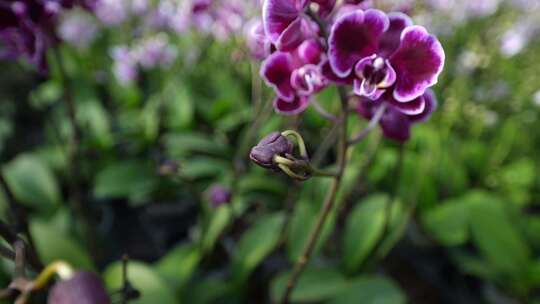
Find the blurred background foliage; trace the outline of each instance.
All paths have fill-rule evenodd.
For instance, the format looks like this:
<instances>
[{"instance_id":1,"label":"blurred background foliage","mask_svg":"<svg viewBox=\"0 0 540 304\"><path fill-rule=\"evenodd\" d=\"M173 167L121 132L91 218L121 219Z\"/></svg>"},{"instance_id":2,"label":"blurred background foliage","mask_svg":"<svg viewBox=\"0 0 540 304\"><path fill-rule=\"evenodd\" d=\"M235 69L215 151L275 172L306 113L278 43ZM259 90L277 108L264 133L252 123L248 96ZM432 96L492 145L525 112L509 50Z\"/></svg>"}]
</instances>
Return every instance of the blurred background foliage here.
<instances>
[{"instance_id":1,"label":"blurred background foliage","mask_svg":"<svg viewBox=\"0 0 540 304\"><path fill-rule=\"evenodd\" d=\"M299 127L315 160L325 165L334 162L326 151L333 149L332 141L322 139L336 131L310 107L302 117L288 118L271 113L271 93L258 76L258 64L251 61L240 37L222 42L200 34L177 35L171 41L180 51L171 68L146 70L137 81L126 85L116 80L108 69L114 64L107 47L119 43L130 43L129 28L104 28L89 48L81 50L64 43L60 48L77 106L77 120L83 131L81 171L83 199L95 221L92 228L96 243L86 241L67 201L68 188L66 141L72 131L62 102L61 75L53 64L47 79L14 62L2 62L0 76L0 141L2 169L14 193L30 214L30 229L43 262L64 259L78 268L99 271L111 292L121 287L121 255L130 255L129 279L143 294L133 304L174 303L269 303L283 291L290 266L299 256L328 185L326 180L317 178L298 184L279 174L269 173L248 163L247 153L251 145L271 131ZM441 39L447 54L446 68L436 89L440 107L429 122L415 127L412 139L402 147L374 132L354 149L339 198L317 246L316 255L292 295L293 303L540 303L540 217L538 205L540 189L538 153L540 130L540 78L540 41L532 41L522 52L509 58L499 51L499 36L522 15L506 7L491 16L460 23ZM233 190L232 203L212 208L206 190L213 184L223 184ZM336 88L329 88L318 99L329 110L338 106ZM8 285L12 265L3 261L0 281ZM6 197L0 197L1 216L8 217ZM350 130L359 130L366 122L354 118Z\"/></svg>"}]
</instances>

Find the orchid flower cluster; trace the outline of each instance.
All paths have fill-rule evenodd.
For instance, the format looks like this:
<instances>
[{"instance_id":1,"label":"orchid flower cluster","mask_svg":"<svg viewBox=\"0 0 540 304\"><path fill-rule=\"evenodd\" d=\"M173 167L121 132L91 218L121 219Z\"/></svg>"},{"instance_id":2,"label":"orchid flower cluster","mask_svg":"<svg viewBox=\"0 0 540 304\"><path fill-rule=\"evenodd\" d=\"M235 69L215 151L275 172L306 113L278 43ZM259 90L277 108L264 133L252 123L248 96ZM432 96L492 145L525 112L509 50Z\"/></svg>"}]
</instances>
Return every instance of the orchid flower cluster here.
<instances>
[{"instance_id":1,"label":"orchid flower cluster","mask_svg":"<svg viewBox=\"0 0 540 304\"><path fill-rule=\"evenodd\" d=\"M402 142L410 138L410 129L413 124L427 119L436 107L437 103L431 87L436 84L444 65L445 56L441 43L422 26L417 25L403 12L385 12L371 8L366 3L346 4L336 7L335 1L325 0L265 0L262 9L262 22L253 26L250 45L258 45L258 57L265 56L260 72L265 81L275 91L274 108L279 114L292 115L303 112L317 93L330 85L351 86L358 113L369 120L376 116L386 137Z\"/></svg>"},{"instance_id":2,"label":"orchid flower cluster","mask_svg":"<svg viewBox=\"0 0 540 304\"><path fill-rule=\"evenodd\" d=\"M86 9L92 9L95 4L93 0L45 0L41 1L33 0L21 0L17 1L7 0L0 0L0 58L7 59L22 58L42 72L47 71L46 53L49 48L59 41L55 33L55 29L58 17L64 11L69 10L76 6L82 7Z\"/></svg>"}]
</instances>

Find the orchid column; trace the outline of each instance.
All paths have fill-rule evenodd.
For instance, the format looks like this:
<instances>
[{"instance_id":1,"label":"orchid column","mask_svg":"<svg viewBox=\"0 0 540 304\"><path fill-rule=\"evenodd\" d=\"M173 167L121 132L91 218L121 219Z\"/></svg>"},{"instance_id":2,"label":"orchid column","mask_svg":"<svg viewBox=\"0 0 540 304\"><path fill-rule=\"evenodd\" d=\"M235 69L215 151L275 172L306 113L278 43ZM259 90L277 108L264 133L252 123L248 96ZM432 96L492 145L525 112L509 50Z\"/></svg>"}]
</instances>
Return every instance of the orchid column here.
<instances>
[{"instance_id":1,"label":"orchid column","mask_svg":"<svg viewBox=\"0 0 540 304\"><path fill-rule=\"evenodd\" d=\"M402 12L386 12L373 8L363 1L346 1L338 5L332 0L264 0L262 12L262 28L254 28L251 45L259 45L266 56L261 67L261 75L276 94L273 104L276 112L282 115L300 115L309 105L314 103L313 96L330 85L336 85L340 94L340 112L334 114L322 113L339 127L336 161L337 170L331 173L312 167L300 134L292 130L271 134L252 150L251 159L263 167L281 171L295 179L303 180L312 176L331 176L332 182L315 225L312 229L300 259L296 262L281 302L287 303L298 279L309 260L326 219L333 207L347 163L348 149L361 140L378 124L387 138L403 143L409 139L412 125L427 120L438 104L430 88L436 84L444 64L445 56L441 43L422 26L414 25L412 20ZM347 124L350 114L369 119L366 129L352 137L347 133ZM293 154L294 145L288 140L293 136L296 140L300 155Z\"/></svg>"}]
</instances>

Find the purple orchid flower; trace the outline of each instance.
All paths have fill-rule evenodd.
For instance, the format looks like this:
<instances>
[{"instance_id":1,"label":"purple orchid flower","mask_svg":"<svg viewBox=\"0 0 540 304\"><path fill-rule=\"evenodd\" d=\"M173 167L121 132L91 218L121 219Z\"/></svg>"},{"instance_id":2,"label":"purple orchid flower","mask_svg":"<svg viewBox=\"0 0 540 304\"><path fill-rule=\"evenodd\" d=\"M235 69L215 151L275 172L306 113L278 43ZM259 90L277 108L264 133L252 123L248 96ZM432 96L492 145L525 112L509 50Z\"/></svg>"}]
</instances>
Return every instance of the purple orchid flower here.
<instances>
[{"instance_id":1,"label":"purple orchid flower","mask_svg":"<svg viewBox=\"0 0 540 304\"><path fill-rule=\"evenodd\" d=\"M273 87L278 97L274 100L274 108L279 113L290 115L297 114L305 110L309 103L309 96L323 89L327 84L327 79L323 76L322 67L325 60L322 48L316 40L312 39L303 42L295 51L290 53L278 51L269 56L263 63L261 69L261 74L269 86Z\"/></svg>"},{"instance_id":2,"label":"purple orchid flower","mask_svg":"<svg viewBox=\"0 0 540 304\"><path fill-rule=\"evenodd\" d=\"M263 24L260 19L254 19L245 24L245 35L246 43L249 49L251 56L258 60L262 60L270 55L272 46L264 31Z\"/></svg>"},{"instance_id":3,"label":"purple orchid flower","mask_svg":"<svg viewBox=\"0 0 540 304\"><path fill-rule=\"evenodd\" d=\"M379 99L374 101L364 97L360 97L357 110L360 115L367 119L372 119L381 106L385 106L384 112L380 118L379 123L385 137L401 142L407 141L410 137L410 129L414 124L425 121L429 118L438 105L434 94L429 88L423 95L418 97L411 102L421 106L411 108L408 112L398 107L401 104L393 99L391 94L385 94Z\"/></svg>"},{"instance_id":4,"label":"purple orchid flower","mask_svg":"<svg viewBox=\"0 0 540 304\"><path fill-rule=\"evenodd\" d=\"M262 9L263 15L263 21L264 29L268 37L278 50L283 51L289 51L293 50L303 42L310 34L313 30L312 23L305 18L302 14L308 5L309 0L264 0Z\"/></svg>"},{"instance_id":5,"label":"purple orchid flower","mask_svg":"<svg viewBox=\"0 0 540 304\"><path fill-rule=\"evenodd\" d=\"M418 97L422 96L427 89L435 84L443 68L445 56L443 48L437 38L430 34L421 26L413 25L409 17L401 13L394 13L386 14L378 10L370 9L365 11L358 10L339 17L333 25L329 39L329 62L334 74L341 78L352 78L355 94L375 101L388 92L392 93L393 100L399 103L407 103L415 101Z\"/></svg>"},{"instance_id":6,"label":"purple orchid flower","mask_svg":"<svg viewBox=\"0 0 540 304\"><path fill-rule=\"evenodd\" d=\"M93 1L89 0L85 1L69 0L44 0L40 1L32 0L0 0L0 58L23 58L43 73L47 72L46 55L47 49L53 45L59 40L54 31L58 15L63 9L70 8L77 4L87 8L93 6Z\"/></svg>"}]
</instances>

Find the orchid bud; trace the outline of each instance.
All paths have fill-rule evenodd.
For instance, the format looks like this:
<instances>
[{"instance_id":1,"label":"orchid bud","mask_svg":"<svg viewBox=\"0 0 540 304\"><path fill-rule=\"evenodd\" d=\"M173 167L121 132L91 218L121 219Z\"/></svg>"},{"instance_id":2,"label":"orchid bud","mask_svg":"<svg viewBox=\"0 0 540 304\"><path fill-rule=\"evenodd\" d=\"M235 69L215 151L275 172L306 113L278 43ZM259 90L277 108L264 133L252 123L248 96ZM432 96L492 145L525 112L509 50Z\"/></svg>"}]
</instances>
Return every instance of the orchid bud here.
<instances>
[{"instance_id":1,"label":"orchid bud","mask_svg":"<svg viewBox=\"0 0 540 304\"><path fill-rule=\"evenodd\" d=\"M70 279L59 282L53 287L48 297L47 304L71 304L75 303L82 304L108 304L112 302L100 278L96 274L89 272L77 272Z\"/></svg>"},{"instance_id":2,"label":"orchid bud","mask_svg":"<svg viewBox=\"0 0 540 304\"><path fill-rule=\"evenodd\" d=\"M293 144L284 136L278 132L273 132L262 139L256 146L251 149L250 156L251 160L262 167L267 168L276 169L276 166L274 162L274 156L282 156L286 154L291 154L293 149Z\"/></svg>"},{"instance_id":3,"label":"orchid bud","mask_svg":"<svg viewBox=\"0 0 540 304\"><path fill-rule=\"evenodd\" d=\"M224 204L226 204L230 202L232 196L231 191L227 188L221 185L214 185L208 190L208 194L211 206L214 208L216 208Z\"/></svg>"}]
</instances>

